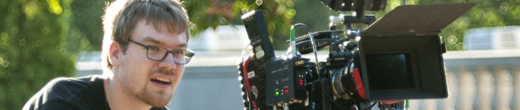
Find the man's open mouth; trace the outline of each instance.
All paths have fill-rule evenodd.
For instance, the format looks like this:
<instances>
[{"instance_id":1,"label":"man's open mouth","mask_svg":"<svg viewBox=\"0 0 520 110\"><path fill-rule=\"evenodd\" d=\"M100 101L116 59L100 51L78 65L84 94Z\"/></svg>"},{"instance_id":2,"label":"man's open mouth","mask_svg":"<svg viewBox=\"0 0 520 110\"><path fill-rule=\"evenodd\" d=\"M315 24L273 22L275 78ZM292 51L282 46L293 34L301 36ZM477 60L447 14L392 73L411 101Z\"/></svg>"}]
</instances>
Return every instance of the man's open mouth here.
<instances>
[{"instance_id":1,"label":"man's open mouth","mask_svg":"<svg viewBox=\"0 0 520 110\"><path fill-rule=\"evenodd\" d=\"M165 78L152 78L151 81L154 82L162 84L171 84L171 81Z\"/></svg>"}]
</instances>

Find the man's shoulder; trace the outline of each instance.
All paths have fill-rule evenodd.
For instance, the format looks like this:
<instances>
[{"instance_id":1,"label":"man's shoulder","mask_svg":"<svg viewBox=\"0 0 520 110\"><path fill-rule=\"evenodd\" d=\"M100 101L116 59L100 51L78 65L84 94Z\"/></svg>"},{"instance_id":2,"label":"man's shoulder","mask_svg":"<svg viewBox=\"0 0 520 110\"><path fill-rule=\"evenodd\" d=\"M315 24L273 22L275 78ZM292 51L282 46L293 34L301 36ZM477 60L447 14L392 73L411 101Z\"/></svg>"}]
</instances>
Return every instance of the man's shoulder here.
<instances>
[{"instance_id":1,"label":"man's shoulder","mask_svg":"<svg viewBox=\"0 0 520 110\"><path fill-rule=\"evenodd\" d=\"M46 85L42 90L51 90L48 92L65 93L59 95L67 95L70 93L75 93L94 85L96 83L102 82L104 80L100 77L102 76L86 76L84 77L64 78L65 77L56 78L52 80L48 83ZM99 86L102 87L104 86Z\"/></svg>"},{"instance_id":2,"label":"man's shoulder","mask_svg":"<svg viewBox=\"0 0 520 110\"><path fill-rule=\"evenodd\" d=\"M100 76L85 76L87 77L65 78L56 78L50 81L27 102L23 108L24 110L29 109L29 110L34 109L46 105L53 105L60 104L69 105L74 105L77 107L82 104L87 104L89 100L88 98L95 98L96 100L100 100L106 98L104 97L103 78ZM102 98L98 99L94 97L89 97L85 95L93 95L102 96Z\"/></svg>"},{"instance_id":3,"label":"man's shoulder","mask_svg":"<svg viewBox=\"0 0 520 110\"><path fill-rule=\"evenodd\" d=\"M52 99L54 98L63 99L67 101L71 99L83 91L92 86L97 86L94 84L98 81L102 81L101 77L97 76L85 76L87 77L82 77L66 78L64 77L56 78L48 82L38 93L42 93L42 95L46 95L47 98ZM102 87L104 86L99 86Z\"/></svg>"}]
</instances>

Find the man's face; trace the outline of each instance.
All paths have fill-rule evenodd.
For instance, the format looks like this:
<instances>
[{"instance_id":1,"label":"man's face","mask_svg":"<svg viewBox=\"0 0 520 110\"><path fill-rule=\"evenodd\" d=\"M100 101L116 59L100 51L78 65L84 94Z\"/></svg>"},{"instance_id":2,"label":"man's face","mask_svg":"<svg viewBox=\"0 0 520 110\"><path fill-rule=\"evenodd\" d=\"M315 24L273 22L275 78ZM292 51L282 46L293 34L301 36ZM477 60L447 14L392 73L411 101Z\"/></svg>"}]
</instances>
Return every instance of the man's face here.
<instances>
[{"instance_id":1,"label":"man's face","mask_svg":"<svg viewBox=\"0 0 520 110\"><path fill-rule=\"evenodd\" d=\"M146 48L135 43L129 42L126 54L120 53L121 58L119 70L115 75L121 84L126 93L136 99L153 106L160 107L166 106L170 101L182 77L184 69L184 65L175 64L173 56L170 52L163 61L156 61L150 60L147 56L147 48ZM160 27L161 31L156 30L152 24L146 24L146 20L141 20L136 26L130 39L141 44L166 48L170 50L186 50L187 44L186 33L174 34L168 32L165 26Z\"/></svg>"}]
</instances>

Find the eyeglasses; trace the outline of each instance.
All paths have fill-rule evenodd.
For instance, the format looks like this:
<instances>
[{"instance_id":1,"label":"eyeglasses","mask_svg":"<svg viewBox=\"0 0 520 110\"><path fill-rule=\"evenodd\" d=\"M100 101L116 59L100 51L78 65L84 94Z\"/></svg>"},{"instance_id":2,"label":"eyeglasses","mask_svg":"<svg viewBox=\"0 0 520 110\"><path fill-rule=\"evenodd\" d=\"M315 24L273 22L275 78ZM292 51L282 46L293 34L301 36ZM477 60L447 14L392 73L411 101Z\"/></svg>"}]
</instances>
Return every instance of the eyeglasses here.
<instances>
[{"instance_id":1,"label":"eyeglasses","mask_svg":"<svg viewBox=\"0 0 520 110\"><path fill-rule=\"evenodd\" d=\"M183 65L188 63L195 54L194 52L188 49L184 50L169 50L163 47L154 46L150 45L145 45L135 41L131 40L130 41L143 47L147 49L147 55L148 59L156 61L163 61L169 53L172 53L174 61L177 64Z\"/></svg>"}]
</instances>

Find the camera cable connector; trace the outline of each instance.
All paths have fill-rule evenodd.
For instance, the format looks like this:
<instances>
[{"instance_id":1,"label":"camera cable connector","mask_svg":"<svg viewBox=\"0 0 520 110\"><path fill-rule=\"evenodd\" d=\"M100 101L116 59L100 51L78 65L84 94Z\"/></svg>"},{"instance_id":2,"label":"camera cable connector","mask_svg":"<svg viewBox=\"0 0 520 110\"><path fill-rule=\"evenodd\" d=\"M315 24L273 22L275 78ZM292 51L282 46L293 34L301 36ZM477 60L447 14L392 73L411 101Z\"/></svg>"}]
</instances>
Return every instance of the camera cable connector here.
<instances>
[{"instance_id":1,"label":"camera cable connector","mask_svg":"<svg viewBox=\"0 0 520 110\"><path fill-rule=\"evenodd\" d=\"M298 56L297 55L296 45L295 36L294 26L292 26L290 30L290 40L291 50L292 48L291 52L294 57Z\"/></svg>"}]
</instances>

